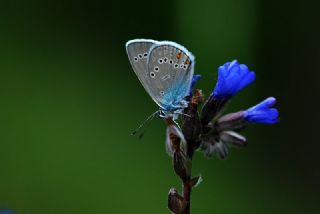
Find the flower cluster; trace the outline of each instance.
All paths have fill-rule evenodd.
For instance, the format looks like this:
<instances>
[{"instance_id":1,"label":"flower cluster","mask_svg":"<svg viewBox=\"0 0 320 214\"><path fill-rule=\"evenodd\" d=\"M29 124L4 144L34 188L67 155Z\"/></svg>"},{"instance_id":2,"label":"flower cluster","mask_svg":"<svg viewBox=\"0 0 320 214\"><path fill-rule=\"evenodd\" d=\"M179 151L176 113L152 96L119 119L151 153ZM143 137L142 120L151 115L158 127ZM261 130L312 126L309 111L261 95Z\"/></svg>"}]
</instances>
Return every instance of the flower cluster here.
<instances>
[{"instance_id":1,"label":"flower cluster","mask_svg":"<svg viewBox=\"0 0 320 214\"><path fill-rule=\"evenodd\" d=\"M258 104L246 110L227 114L223 116L219 117L221 111L227 102L241 90L247 86L255 80L255 73L249 69L246 65L238 63L236 59L231 62L228 62L218 68L218 79L213 91L206 101L202 108L200 115L198 113L198 105L202 100L202 95L201 90L197 90L193 93L196 82L200 79L201 75L194 75L192 82L188 99L189 104L184 113L189 116L184 116L182 130L184 136L179 136L182 140L183 144L187 144L186 154L191 158L195 150L199 149L204 152L205 156L209 157L216 155L223 159L228 155L228 149L229 145L240 147L246 146L246 138L236 132L244 129L247 123L258 123L273 124L279 122L279 114L277 109L273 108L277 100L272 97L267 98ZM169 133L167 133L167 149L172 156L174 152L170 142ZM171 133L178 133L176 130Z\"/></svg>"},{"instance_id":2,"label":"flower cluster","mask_svg":"<svg viewBox=\"0 0 320 214\"><path fill-rule=\"evenodd\" d=\"M201 132L199 136L193 136L200 138L196 141L200 142L199 149L204 152L205 156L209 157L216 155L223 159L227 157L228 153L228 146L231 145L239 147L243 147L246 146L246 138L235 131L240 131L245 127L247 123L258 123L273 124L279 122L279 114L277 109L273 108L277 100L271 96L260 103L246 110L228 114L218 118L222 109L228 101L240 91L255 80L255 73L249 69L245 64L239 64L235 59L234 61L225 63L224 65L219 67L218 74L218 80L214 89L210 96L205 103L202 109L200 116ZM192 88L194 87L195 83L199 78L198 74L193 83Z\"/></svg>"},{"instance_id":3,"label":"flower cluster","mask_svg":"<svg viewBox=\"0 0 320 214\"><path fill-rule=\"evenodd\" d=\"M174 122L171 117L167 119L168 128L167 129L167 137L166 144L168 153L173 157L173 164L175 173L180 177L184 185L184 196L179 195L176 189L171 189L168 196L168 207L174 213L189 213L190 195L191 189L201 181L201 176L191 177L191 161L195 151L199 150L203 152L205 156L210 157L215 155L222 159L226 158L229 152L229 146L244 147L247 145L246 138L238 133L245 128L248 123L256 123L273 124L279 122L279 113L277 109L273 108L277 100L272 97L267 98L256 105L245 110L227 114L221 116L221 111L227 102L241 90L247 86L255 80L255 73L249 69L246 65L240 64L235 60L219 67L218 74L218 79L213 91L204 103L200 113L197 109L203 100L203 95L201 90L194 89L196 82L200 79L201 75L194 75L190 90L189 95L186 99L189 103L187 108L185 108L183 113L181 130L175 127Z\"/></svg>"}]
</instances>

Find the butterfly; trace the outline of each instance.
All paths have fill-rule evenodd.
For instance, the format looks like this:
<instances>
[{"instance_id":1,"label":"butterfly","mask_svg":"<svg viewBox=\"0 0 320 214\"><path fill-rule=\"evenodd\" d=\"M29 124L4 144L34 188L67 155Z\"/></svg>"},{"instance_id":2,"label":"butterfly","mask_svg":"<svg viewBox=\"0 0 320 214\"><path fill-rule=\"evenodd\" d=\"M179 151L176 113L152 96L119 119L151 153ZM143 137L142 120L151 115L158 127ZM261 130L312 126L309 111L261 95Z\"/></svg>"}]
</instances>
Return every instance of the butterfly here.
<instances>
[{"instance_id":1,"label":"butterfly","mask_svg":"<svg viewBox=\"0 0 320 214\"><path fill-rule=\"evenodd\" d=\"M156 113L162 118L172 118L175 120L183 111L188 105L187 101L184 99L188 96L194 71L195 57L186 48L174 42L168 41L157 41L149 39L135 39L127 42L126 45L126 49L129 60L134 71L144 88L160 109Z\"/></svg>"},{"instance_id":2,"label":"butterfly","mask_svg":"<svg viewBox=\"0 0 320 214\"><path fill-rule=\"evenodd\" d=\"M135 134L143 125L157 114L161 118L167 119L166 144L166 149L169 155L172 156L175 150L170 136L173 134L181 139L180 150L186 152L186 142L182 133L175 121L183 112L184 108L188 107L188 103L185 98L189 95L193 76L195 60L194 55L184 47L174 42L168 41L159 41L148 39L135 39L127 42L126 45L126 49L129 60L134 71L144 88L150 96L159 107L159 110L154 113L131 134Z\"/></svg>"}]
</instances>

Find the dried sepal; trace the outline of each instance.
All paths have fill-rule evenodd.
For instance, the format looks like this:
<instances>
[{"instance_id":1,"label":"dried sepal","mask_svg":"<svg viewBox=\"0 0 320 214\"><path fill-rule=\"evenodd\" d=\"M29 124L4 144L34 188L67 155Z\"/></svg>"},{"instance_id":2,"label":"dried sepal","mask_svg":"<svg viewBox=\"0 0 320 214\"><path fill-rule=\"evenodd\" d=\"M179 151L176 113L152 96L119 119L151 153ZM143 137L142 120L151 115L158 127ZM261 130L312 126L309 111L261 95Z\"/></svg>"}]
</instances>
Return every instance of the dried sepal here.
<instances>
[{"instance_id":1,"label":"dried sepal","mask_svg":"<svg viewBox=\"0 0 320 214\"><path fill-rule=\"evenodd\" d=\"M167 121L166 140L166 150L170 157L171 156L172 158L174 151L181 151L184 153L186 153L187 148L187 144L183 134L179 128L176 125L172 118L168 118Z\"/></svg>"},{"instance_id":2,"label":"dried sepal","mask_svg":"<svg viewBox=\"0 0 320 214\"><path fill-rule=\"evenodd\" d=\"M197 105L203 102L204 98L204 97L203 93L201 89L197 89L196 88L195 93L192 97L191 99L191 103Z\"/></svg>"},{"instance_id":3,"label":"dried sepal","mask_svg":"<svg viewBox=\"0 0 320 214\"><path fill-rule=\"evenodd\" d=\"M222 142L221 141L219 142L214 145L215 147L214 149L217 156L222 159L226 159L229 153L229 149L228 149L227 145L226 145Z\"/></svg>"},{"instance_id":4,"label":"dried sepal","mask_svg":"<svg viewBox=\"0 0 320 214\"><path fill-rule=\"evenodd\" d=\"M193 188L198 186L202 181L203 180L201 175L197 176L196 176L191 179L188 181L190 186Z\"/></svg>"},{"instance_id":5,"label":"dried sepal","mask_svg":"<svg viewBox=\"0 0 320 214\"><path fill-rule=\"evenodd\" d=\"M205 141L203 141L200 148L203 152L205 156L205 157L210 158L216 155L220 158L222 159L226 159L226 158L229 153L228 147L223 142L219 141L218 142L214 141L209 142Z\"/></svg>"},{"instance_id":6,"label":"dried sepal","mask_svg":"<svg viewBox=\"0 0 320 214\"><path fill-rule=\"evenodd\" d=\"M221 141L222 141L226 143L240 147L242 147L246 146L246 139L245 137L241 135L236 132L232 131L225 131L220 133L220 137Z\"/></svg>"},{"instance_id":7,"label":"dried sepal","mask_svg":"<svg viewBox=\"0 0 320 214\"><path fill-rule=\"evenodd\" d=\"M169 127L167 127L166 134L166 140L165 142L167 154L171 157L173 156L174 151L174 147L171 141L170 136L170 131Z\"/></svg>"}]
</instances>

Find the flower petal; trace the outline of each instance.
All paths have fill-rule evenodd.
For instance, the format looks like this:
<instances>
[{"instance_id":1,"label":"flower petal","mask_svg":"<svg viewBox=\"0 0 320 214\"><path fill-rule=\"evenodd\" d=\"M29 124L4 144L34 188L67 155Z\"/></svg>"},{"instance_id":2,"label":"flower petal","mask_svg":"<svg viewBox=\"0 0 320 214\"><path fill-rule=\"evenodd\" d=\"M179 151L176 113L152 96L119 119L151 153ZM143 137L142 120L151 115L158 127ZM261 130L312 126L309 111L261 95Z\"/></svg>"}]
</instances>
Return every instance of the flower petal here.
<instances>
[{"instance_id":1,"label":"flower petal","mask_svg":"<svg viewBox=\"0 0 320 214\"><path fill-rule=\"evenodd\" d=\"M270 108L276 103L276 99L273 97L269 97L260 103L250 108L245 111L245 121L249 122L264 123L269 124L273 124L279 122L279 113L277 109L273 108Z\"/></svg>"},{"instance_id":2,"label":"flower petal","mask_svg":"<svg viewBox=\"0 0 320 214\"><path fill-rule=\"evenodd\" d=\"M233 96L237 93L243 88L255 80L255 76L254 72L251 72L246 65L238 63L236 59L231 62L225 63L224 65L219 67L218 72L218 80L212 95L218 98L229 98Z\"/></svg>"},{"instance_id":3,"label":"flower petal","mask_svg":"<svg viewBox=\"0 0 320 214\"><path fill-rule=\"evenodd\" d=\"M189 95L190 96L192 96L192 90L193 90L195 85L197 82L201 77L201 75L196 74L194 75L193 76L190 88Z\"/></svg>"}]
</instances>

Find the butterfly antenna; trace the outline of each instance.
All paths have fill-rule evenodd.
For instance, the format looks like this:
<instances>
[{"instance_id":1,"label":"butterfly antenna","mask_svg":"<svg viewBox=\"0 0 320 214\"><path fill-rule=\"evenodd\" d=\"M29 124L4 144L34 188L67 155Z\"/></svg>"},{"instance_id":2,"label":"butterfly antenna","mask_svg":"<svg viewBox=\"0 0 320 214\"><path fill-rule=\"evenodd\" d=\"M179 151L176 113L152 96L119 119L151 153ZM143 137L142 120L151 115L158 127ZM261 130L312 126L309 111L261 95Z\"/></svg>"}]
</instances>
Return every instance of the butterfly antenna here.
<instances>
[{"instance_id":1,"label":"butterfly antenna","mask_svg":"<svg viewBox=\"0 0 320 214\"><path fill-rule=\"evenodd\" d=\"M143 127L149 124L150 121L157 115L159 111L157 111L153 113L141 124L130 134L133 135L137 134L138 131ZM141 139L143 136L145 132L145 130L139 135L139 139Z\"/></svg>"},{"instance_id":2,"label":"butterfly antenna","mask_svg":"<svg viewBox=\"0 0 320 214\"><path fill-rule=\"evenodd\" d=\"M187 117L189 117L191 118L191 116L187 114L180 112L181 113L176 113Z\"/></svg>"}]
</instances>

